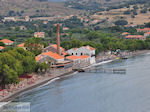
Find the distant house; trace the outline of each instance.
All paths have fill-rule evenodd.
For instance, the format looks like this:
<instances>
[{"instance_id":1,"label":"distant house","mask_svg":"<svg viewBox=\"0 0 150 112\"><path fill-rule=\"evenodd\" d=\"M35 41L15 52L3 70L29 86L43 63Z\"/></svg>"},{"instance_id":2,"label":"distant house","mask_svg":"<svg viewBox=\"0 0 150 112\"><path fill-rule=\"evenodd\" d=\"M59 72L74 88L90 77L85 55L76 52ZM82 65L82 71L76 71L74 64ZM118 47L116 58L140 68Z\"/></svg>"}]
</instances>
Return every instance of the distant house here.
<instances>
[{"instance_id":1,"label":"distant house","mask_svg":"<svg viewBox=\"0 0 150 112\"><path fill-rule=\"evenodd\" d=\"M145 32L147 33L144 33L145 38L146 37L150 36L150 32Z\"/></svg>"},{"instance_id":2,"label":"distant house","mask_svg":"<svg viewBox=\"0 0 150 112\"><path fill-rule=\"evenodd\" d=\"M40 38L44 38L45 36L45 32L35 32L34 35L34 37Z\"/></svg>"},{"instance_id":3,"label":"distant house","mask_svg":"<svg viewBox=\"0 0 150 112\"><path fill-rule=\"evenodd\" d=\"M29 17L31 16L26 16L25 19L26 22L32 21L33 20Z\"/></svg>"},{"instance_id":4,"label":"distant house","mask_svg":"<svg viewBox=\"0 0 150 112\"><path fill-rule=\"evenodd\" d=\"M124 32L120 35L125 36L130 34L128 32Z\"/></svg>"},{"instance_id":5,"label":"distant house","mask_svg":"<svg viewBox=\"0 0 150 112\"><path fill-rule=\"evenodd\" d=\"M22 48L25 50L26 50L26 47L24 45L26 44L23 43L18 45L17 46L17 47Z\"/></svg>"},{"instance_id":6,"label":"distant house","mask_svg":"<svg viewBox=\"0 0 150 112\"><path fill-rule=\"evenodd\" d=\"M137 32L150 32L150 28L144 28L142 29L137 29Z\"/></svg>"},{"instance_id":7,"label":"distant house","mask_svg":"<svg viewBox=\"0 0 150 112\"><path fill-rule=\"evenodd\" d=\"M15 17L4 17L3 22L5 22L16 21Z\"/></svg>"},{"instance_id":8,"label":"distant house","mask_svg":"<svg viewBox=\"0 0 150 112\"><path fill-rule=\"evenodd\" d=\"M24 26L20 26L20 30L25 30L28 29Z\"/></svg>"},{"instance_id":9,"label":"distant house","mask_svg":"<svg viewBox=\"0 0 150 112\"><path fill-rule=\"evenodd\" d=\"M100 20L94 19L96 20L91 21L91 24L96 24L102 21Z\"/></svg>"},{"instance_id":10,"label":"distant house","mask_svg":"<svg viewBox=\"0 0 150 112\"><path fill-rule=\"evenodd\" d=\"M2 42L6 45L12 45L14 42L10 40L6 39L2 39L1 41L0 39L0 42Z\"/></svg>"},{"instance_id":11,"label":"distant house","mask_svg":"<svg viewBox=\"0 0 150 112\"><path fill-rule=\"evenodd\" d=\"M96 52L95 48L94 48L90 46L83 46L79 48L73 48L67 51L67 52L69 55L80 56L85 55L90 56L90 62L91 64L95 63L95 50Z\"/></svg>"},{"instance_id":12,"label":"distant house","mask_svg":"<svg viewBox=\"0 0 150 112\"><path fill-rule=\"evenodd\" d=\"M3 46L0 46L0 51L1 51L5 48Z\"/></svg>"},{"instance_id":13,"label":"distant house","mask_svg":"<svg viewBox=\"0 0 150 112\"><path fill-rule=\"evenodd\" d=\"M124 38L126 39L131 39L142 40L146 40L146 37L142 35L129 35Z\"/></svg>"},{"instance_id":14,"label":"distant house","mask_svg":"<svg viewBox=\"0 0 150 112\"><path fill-rule=\"evenodd\" d=\"M43 24L46 24L44 25L48 24L48 21L43 21Z\"/></svg>"},{"instance_id":15,"label":"distant house","mask_svg":"<svg viewBox=\"0 0 150 112\"><path fill-rule=\"evenodd\" d=\"M64 32L65 31L69 30L69 28L67 27L63 27Z\"/></svg>"}]
</instances>

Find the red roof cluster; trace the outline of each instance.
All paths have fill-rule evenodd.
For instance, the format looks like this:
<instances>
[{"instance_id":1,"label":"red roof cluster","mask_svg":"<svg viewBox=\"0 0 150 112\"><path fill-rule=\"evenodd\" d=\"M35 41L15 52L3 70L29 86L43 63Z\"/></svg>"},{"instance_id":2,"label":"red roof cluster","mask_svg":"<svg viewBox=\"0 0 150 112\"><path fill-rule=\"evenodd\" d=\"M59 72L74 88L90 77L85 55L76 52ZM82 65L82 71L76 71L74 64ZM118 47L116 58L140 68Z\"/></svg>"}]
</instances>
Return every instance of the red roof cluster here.
<instances>
[{"instance_id":1,"label":"red roof cluster","mask_svg":"<svg viewBox=\"0 0 150 112\"><path fill-rule=\"evenodd\" d=\"M146 31L150 31L150 28L145 28L141 29L136 29L139 31L144 31L142 32Z\"/></svg>"},{"instance_id":2,"label":"red roof cluster","mask_svg":"<svg viewBox=\"0 0 150 112\"><path fill-rule=\"evenodd\" d=\"M50 51L49 52L45 52L37 56L36 57L36 61L38 61L46 56L48 56L52 58L58 60L59 59L63 59L65 58L61 56L56 53L54 53Z\"/></svg>"}]
</instances>

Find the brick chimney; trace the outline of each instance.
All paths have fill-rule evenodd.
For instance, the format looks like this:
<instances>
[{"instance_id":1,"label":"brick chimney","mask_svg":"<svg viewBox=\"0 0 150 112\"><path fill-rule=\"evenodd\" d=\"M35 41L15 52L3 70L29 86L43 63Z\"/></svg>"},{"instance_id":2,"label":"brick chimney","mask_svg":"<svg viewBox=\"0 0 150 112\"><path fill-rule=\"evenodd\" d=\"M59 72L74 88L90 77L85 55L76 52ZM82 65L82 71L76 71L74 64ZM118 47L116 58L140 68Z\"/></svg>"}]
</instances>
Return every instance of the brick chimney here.
<instances>
[{"instance_id":1,"label":"brick chimney","mask_svg":"<svg viewBox=\"0 0 150 112\"><path fill-rule=\"evenodd\" d=\"M60 52L60 31L59 24L57 24L57 54L61 55Z\"/></svg>"}]
</instances>

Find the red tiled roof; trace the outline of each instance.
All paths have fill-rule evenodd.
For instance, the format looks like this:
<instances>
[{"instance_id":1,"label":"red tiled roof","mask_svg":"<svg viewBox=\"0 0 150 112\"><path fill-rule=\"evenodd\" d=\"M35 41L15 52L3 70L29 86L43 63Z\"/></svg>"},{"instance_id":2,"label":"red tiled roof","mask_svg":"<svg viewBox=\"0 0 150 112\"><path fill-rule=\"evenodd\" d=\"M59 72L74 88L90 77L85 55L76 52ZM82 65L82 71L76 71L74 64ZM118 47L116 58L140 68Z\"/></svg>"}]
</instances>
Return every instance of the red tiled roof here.
<instances>
[{"instance_id":1,"label":"red tiled roof","mask_svg":"<svg viewBox=\"0 0 150 112\"><path fill-rule=\"evenodd\" d=\"M137 30L142 31L150 31L150 28L145 28L141 29L137 29Z\"/></svg>"},{"instance_id":2,"label":"red tiled roof","mask_svg":"<svg viewBox=\"0 0 150 112\"><path fill-rule=\"evenodd\" d=\"M38 61L43 57L39 55L40 56L36 56L35 59L37 61Z\"/></svg>"},{"instance_id":3,"label":"red tiled roof","mask_svg":"<svg viewBox=\"0 0 150 112\"><path fill-rule=\"evenodd\" d=\"M4 49L4 47L2 46L0 46L0 50Z\"/></svg>"},{"instance_id":4,"label":"red tiled roof","mask_svg":"<svg viewBox=\"0 0 150 112\"><path fill-rule=\"evenodd\" d=\"M123 32L122 35L128 35L130 33L126 32Z\"/></svg>"},{"instance_id":5,"label":"red tiled roof","mask_svg":"<svg viewBox=\"0 0 150 112\"><path fill-rule=\"evenodd\" d=\"M67 55L69 53L63 52L62 51L63 56Z\"/></svg>"},{"instance_id":6,"label":"red tiled roof","mask_svg":"<svg viewBox=\"0 0 150 112\"><path fill-rule=\"evenodd\" d=\"M142 38L144 36L140 35L130 35L126 36L126 38Z\"/></svg>"},{"instance_id":7,"label":"red tiled roof","mask_svg":"<svg viewBox=\"0 0 150 112\"><path fill-rule=\"evenodd\" d=\"M35 60L38 61L46 56L48 56L52 58L57 60L60 59L64 59L64 57L57 54L58 53L54 53L50 51L49 52L45 52L35 57Z\"/></svg>"},{"instance_id":8,"label":"red tiled roof","mask_svg":"<svg viewBox=\"0 0 150 112\"><path fill-rule=\"evenodd\" d=\"M144 33L146 34L150 34L150 32L146 32L148 33Z\"/></svg>"},{"instance_id":9,"label":"red tiled roof","mask_svg":"<svg viewBox=\"0 0 150 112\"><path fill-rule=\"evenodd\" d=\"M0 40L0 42L7 43L15 43L13 41L6 39L2 39L4 40Z\"/></svg>"},{"instance_id":10,"label":"red tiled roof","mask_svg":"<svg viewBox=\"0 0 150 112\"><path fill-rule=\"evenodd\" d=\"M56 44L52 44L51 46L57 49L57 45ZM63 50L61 51L65 51L65 49L61 47L59 48Z\"/></svg>"},{"instance_id":11,"label":"red tiled roof","mask_svg":"<svg viewBox=\"0 0 150 112\"><path fill-rule=\"evenodd\" d=\"M81 59L85 59L90 57L86 55L78 56L71 55L73 56L68 56L65 58L73 60Z\"/></svg>"},{"instance_id":12,"label":"red tiled roof","mask_svg":"<svg viewBox=\"0 0 150 112\"><path fill-rule=\"evenodd\" d=\"M50 51L50 52L41 53L44 55L47 55L55 59L61 59L65 58L61 56L56 53L54 53Z\"/></svg>"},{"instance_id":13,"label":"red tiled roof","mask_svg":"<svg viewBox=\"0 0 150 112\"><path fill-rule=\"evenodd\" d=\"M19 43L18 47L24 47L24 43L20 44Z\"/></svg>"},{"instance_id":14,"label":"red tiled roof","mask_svg":"<svg viewBox=\"0 0 150 112\"><path fill-rule=\"evenodd\" d=\"M94 50L96 49L90 46L83 46L90 50Z\"/></svg>"},{"instance_id":15,"label":"red tiled roof","mask_svg":"<svg viewBox=\"0 0 150 112\"><path fill-rule=\"evenodd\" d=\"M80 59L80 57L78 56L71 55L73 56L68 56L65 58L69 59L74 60Z\"/></svg>"},{"instance_id":16,"label":"red tiled roof","mask_svg":"<svg viewBox=\"0 0 150 112\"><path fill-rule=\"evenodd\" d=\"M89 56L85 55L79 56L80 60L81 59L89 58Z\"/></svg>"}]
</instances>

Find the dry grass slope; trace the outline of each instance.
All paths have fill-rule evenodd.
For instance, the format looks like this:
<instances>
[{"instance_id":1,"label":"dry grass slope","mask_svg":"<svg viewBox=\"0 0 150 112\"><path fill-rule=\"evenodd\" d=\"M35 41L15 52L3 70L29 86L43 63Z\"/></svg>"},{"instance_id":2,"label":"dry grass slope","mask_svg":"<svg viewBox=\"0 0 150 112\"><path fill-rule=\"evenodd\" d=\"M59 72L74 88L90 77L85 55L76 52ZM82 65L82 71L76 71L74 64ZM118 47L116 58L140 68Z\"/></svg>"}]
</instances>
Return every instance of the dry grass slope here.
<instances>
[{"instance_id":1,"label":"dry grass slope","mask_svg":"<svg viewBox=\"0 0 150 112\"><path fill-rule=\"evenodd\" d=\"M131 14L127 15L123 14L125 13L123 12L128 10L128 8L123 8L119 9L112 9L114 10L99 12L103 15L99 15L98 13L92 16L94 17L94 18L102 20L108 18L109 18L109 20L113 22L116 21L116 20L121 18L121 17L125 18L128 22L129 24L132 23L134 24L132 25L142 25L142 24L150 22L150 14L149 10L147 13L140 13L140 10L142 9L138 9L137 11L138 15L135 15L135 18L133 18L132 19ZM132 7L131 5L130 10L134 8Z\"/></svg>"},{"instance_id":2,"label":"dry grass slope","mask_svg":"<svg viewBox=\"0 0 150 112\"><path fill-rule=\"evenodd\" d=\"M66 15L75 14L79 12L75 10L70 8L64 7L64 4L62 3L45 2L41 2L29 0L0 0L0 15L7 15L10 10L12 10L16 12L24 11L23 16L30 15L30 16L33 15Z\"/></svg>"}]
</instances>

